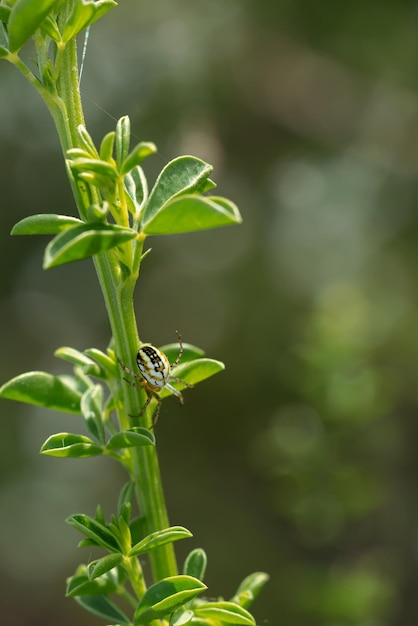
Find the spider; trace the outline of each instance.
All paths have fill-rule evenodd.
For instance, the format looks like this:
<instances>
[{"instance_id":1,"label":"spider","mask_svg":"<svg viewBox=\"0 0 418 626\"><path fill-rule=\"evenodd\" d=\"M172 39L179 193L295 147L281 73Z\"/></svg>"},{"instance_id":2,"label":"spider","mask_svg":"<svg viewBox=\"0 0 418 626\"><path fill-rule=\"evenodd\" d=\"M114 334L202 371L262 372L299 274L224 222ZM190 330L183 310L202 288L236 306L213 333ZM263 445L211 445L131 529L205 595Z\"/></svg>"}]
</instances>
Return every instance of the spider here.
<instances>
[{"instance_id":1,"label":"spider","mask_svg":"<svg viewBox=\"0 0 418 626\"><path fill-rule=\"evenodd\" d=\"M169 383L174 382L181 383L187 387L192 387L193 385L187 383L181 379L171 375L172 368L177 366L183 354L184 350L180 333L176 331L179 344L179 351L176 359L174 363L170 364L166 355L160 350L150 344L144 344L139 348L136 358L137 364L141 375L139 375L127 367L118 359L119 364L124 371L133 377L135 381L125 378L123 379L129 384L134 387L142 385L146 391L147 399L144 405L141 409L138 415L131 417L141 417L154 397L158 403L154 413L151 428L155 426L158 420L162 399L158 393L164 388L172 392L179 400L182 405L184 404L183 394Z\"/></svg>"}]
</instances>

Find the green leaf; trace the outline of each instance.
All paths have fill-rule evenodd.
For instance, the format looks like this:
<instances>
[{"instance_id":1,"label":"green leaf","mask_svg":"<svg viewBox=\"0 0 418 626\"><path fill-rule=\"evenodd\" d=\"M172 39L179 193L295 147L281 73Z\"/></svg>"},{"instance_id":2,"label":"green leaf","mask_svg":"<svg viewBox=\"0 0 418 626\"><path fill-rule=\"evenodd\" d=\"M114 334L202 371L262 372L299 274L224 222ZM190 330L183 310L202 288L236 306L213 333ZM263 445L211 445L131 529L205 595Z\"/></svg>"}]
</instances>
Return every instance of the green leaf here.
<instances>
[{"instance_id":1,"label":"green leaf","mask_svg":"<svg viewBox=\"0 0 418 626\"><path fill-rule=\"evenodd\" d=\"M181 575L166 578L149 587L138 606L134 616L134 625L145 624L146 623L164 616L169 615L178 609L187 602L204 591L207 587L200 581L194 578L187 576Z\"/></svg>"},{"instance_id":2,"label":"green leaf","mask_svg":"<svg viewBox=\"0 0 418 626\"><path fill-rule=\"evenodd\" d=\"M49 437L42 446L40 452L46 455L63 458L84 458L99 455L103 453L103 449L86 436L68 433L58 433Z\"/></svg>"},{"instance_id":3,"label":"green leaf","mask_svg":"<svg viewBox=\"0 0 418 626\"><path fill-rule=\"evenodd\" d=\"M118 377L119 369L114 359L110 356L95 348L85 350L86 355L90 356L107 372Z\"/></svg>"},{"instance_id":4,"label":"green leaf","mask_svg":"<svg viewBox=\"0 0 418 626\"><path fill-rule=\"evenodd\" d=\"M0 22L1 22L7 25L8 21L10 16L11 10L10 8L4 5L0 5Z\"/></svg>"},{"instance_id":5,"label":"green leaf","mask_svg":"<svg viewBox=\"0 0 418 626\"><path fill-rule=\"evenodd\" d=\"M132 537L130 527L130 523L132 508L132 504L130 501L124 503L121 507L120 498L118 501L118 511L119 519L123 519L128 527L129 527L129 534L131 541L131 545L132 543Z\"/></svg>"},{"instance_id":6,"label":"green leaf","mask_svg":"<svg viewBox=\"0 0 418 626\"><path fill-rule=\"evenodd\" d=\"M129 201L128 207L131 213L136 216L139 215L142 208L148 198L148 187L147 180L141 166L136 166L130 173L125 176L124 181L125 187L127 191Z\"/></svg>"},{"instance_id":7,"label":"green leaf","mask_svg":"<svg viewBox=\"0 0 418 626\"><path fill-rule=\"evenodd\" d=\"M81 401L81 409L87 428L89 432L99 444L104 444L105 440L104 426L102 414L103 414L103 388L99 385L94 385L83 394Z\"/></svg>"},{"instance_id":8,"label":"green leaf","mask_svg":"<svg viewBox=\"0 0 418 626\"><path fill-rule=\"evenodd\" d=\"M132 508L132 503L130 500L122 503L122 491L126 492L125 493L125 497L129 493L131 484L132 486L132 481L127 482L128 488L123 489L119 495L118 500L118 518L123 519L128 526L130 525ZM132 540L130 528L129 530L129 535ZM132 496L132 490L131 492L131 498Z\"/></svg>"},{"instance_id":9,"label":"green leaf","mask_svg":"<svg viewBox=\"0 0 418 626\"><path fill-rule=\"evenodd\" d=\"M204 187L209 176L213 169L210 165L201 160L191 156L181 156L169 162L161 172L150 194L143 216L143 227L145 232L148 224L168 201L181 194L201 192Z\"/></svg>"},{"instance_id":10,"label":"green leaf","mask_svg":"<svg viewBox=\"0 0 418 626\"><path fill-rule=\"evenodd\" d=\"M97 177L98 184L104 184L101 182L106 180L115 181L118 175L114 166L110 163L97 158L86 158L80 157L69 162L72 170L77 173L78 176L82 176L86 173L95 177Z\"/></svg>"},{"instance_id":11,"label":"green leaf","mask_svg":"<svg viewBox=\"0 0 418 626\"><path fill-rule=\"evenodd\" d=\"M84 353L70 347L61 347L55 350L54 355L55 356L73 364L82 366L83 367L95 367L100 370L99 366L91 359Z\"/></svg>"},{"instance_id":12,"label":"green leaf","mask_svg":"<svg viewBox=\"0 0 418 626\"><path fill-rule=\"evenodd\" d=\"M126 175L128 173L142 162L146 158L151 155L157 153L157 148L154 143L148 142L139 142L135 147L129 154L126 158L121 165L120 172L122 175Z\"/></svg>"},{"instance_id":13,"label":"green leaf","mask_svg":"<svg viewBox=\"0 0 418 626\"><path fill-rule=\"evenodd\" d=\"M185 561L183 569L183 574L191 576L203 581L206 569L207 561L207 557L205 552L202 548L197 548L190 552Z\"/></svg>"},{"instance_id":14,"label":"green leaf","mask_svg":"<svg viewBox=\"0 0 418 626\"><path fill-rule=\"evenodd\" d=\"M112 158L113 151L115 139L115 132L111 131L105 135L105 136L102 140L99 152L101 161L110 161Z\"/></svg>"},{"instance_id":15,"label":"green leaf","mask_svg":"<svg viewBox=\"0 0 418 626\"><path fill-rule=\"evenodd\" d=\"M67 518L66 522L78 530L87 537L93 540L96 544L105 548L113 552L121 552L119 544L112 532L102 523L99 522L84 514L76 514Z\"/></svg>"},{"instance_id":16,"label":"green leaf","mask_svg":"<svg viewBox=\"0 0 418 626\"><path fill-rule=\"evenodd\" d=\"M170 626L183 626L191 622L194 615L193 611L181 609L175 613L171 617L170 622Z\"/></svg>"},{"instance_id":17,"label":"green leaf","mask_svg":"<svg viewBox=\"0 0 418 626\"><path fill-rule=\"evenodd\" d=\"M113 529L115 533L118 537L120 546L122 547L124 555L128 553L132 544L131 534L129 525L126 521L122 515L118 519L114 516L112 516L112 523L108 526Z\"/></svg>"},{"instance_id":18,"label":"green leaf","mask_svg":"<svg viewBox=\"0 0 418 626\"><path fill-rule=\"evenodd\" d=\"M143 229L145 234L152 235L183 233L202 230L228 225L237 224L243 222L237 206L227 199L215 196L203 196L185 195L177 198L165 204L147 223Z\"/></svg>"},{"instance_id":19,"label":"green leaf","mask_svg":"<svg viewBox=\"0 0 418 626\"><path fill-rule=\"evenodd\" d=\"M124 558L122 554L112 553L90 563L89 564L87 569L90 580L94 580L99 577L103 575L121 563Z\"/></svg>"},{"instance_id":20,"label":"green leaf","mask_svg":"<svg viewBox=\"0 0 418 626\"><path fill-rule=\"evenodd\" d=\"M108 450L112 450L147 445L155 445L155 437L148 429L141 427L133 427L133 428L120 432L110 438L106 447Z\"/></svg>"},{"instance_id":21,"label":"green leaf","mask_svg":"<svg viewBox=\"0 0 418 626\"><path fill-rule=\"evenodd\" d=\"M138 543L132 547L128 555L131 557L146 553L160 546L182 539L189 538L193 536L191 532L185 528L180 526L174 526L163 530L152 533L143 539Z\"/></svg>"},{"instance_id":22,"label":"green leaf","mask_svg":"<svg viewBox=\"0 0 418 626\"><path fill-rule=\"evenodd\" d=\"M122 164L128 156L129 152L130 138L130 120L128 116L122 116L118 121L116 127L115 144L116 162L119 172Z\"/></svg>"},{"instance_id":23,"label":"green leaf","mask_svg":"<svg viewBox=\"0 0 418 626\"><path fill-rule=\"evenodd\" d=\"M217 620L222 623L247 626L255 626L255 621L252 615L242 607L234 603L225 601L219 602L211 602L197 605L194 609L194 612L196 616L211 620Z\"/></svg>"},{"instance_id":24,"label":"green leaf","mask_svg":"<svg viewBox=\"0 0 418 626\"><path fill-rule=\"evenodd\" d=\"M92 159L97 159L99 156L93 143L91 139L91 146L90 143L84 135L82 131L83 141L80 136L80 140L86 148L75 147L77 148L71 148L67 150L66 154L69 161L73 162L79 159L84 159L88 160L94 158ZM79 129L84 127L80 125ZM87 131L85 131L89 138ZM94 151L92 155L92 150Z\"/></svg>"},{"instance_id":25,"label":"green leaf","mask_svg":"<svg viewBox=\"0 0 418 626\"><path fill-rule=\"evenodd\" d=\"M52 235L57 234L67 229L72 226L83 224L82 221L74 217L55 214L39 214L26 217L15 224L11 231L11 235Z\"/></svg>"},{"instance_id":26,"label":"green leaf","mask_svg":"<svg viewBox=\"0 0 418 626\"><path fill-rule=\"evenodd\" d=\"M131 229L112 224L94 223L83 224L69 228L55 237L48 245L45 251L43 267L47 269L89 257L101 253L135 238L137 233Z\"/></svg>"},{"instance_id":27,"label":"green leaf","mask_svg":"<svg viewBox=\"0 0 418 626\"><path fill-rule=\"evenodd\" d=\"M179 364L173 371L172 375L192 385L196 384L224 370L226 366L221 362L213 359L203 358ZM169 396L172 392L164 386L159 395L162 398ZM178 389L184 389L186 386L180 383L170 381L171 385Z\"/></svg>"},{"instance_id":28,"label":"green leaf","mask_svg":"<svg viewBox=\"0 0 418 626\"><path fill-rule=\"evenodd\" d=\"M65 25L63 33L63 39L66 43L82 30L86 28L99 19L117 4L114 0L81 0L75 4L74 8Z\"/></svg>"},{"instance_id":29,"label":"green leaf","mask_svg":"<svg viewBox=\"0 0 418 626\"><path fill-rule=\"evenodd\" d=\"M102 525L106 525L105 520L105 518L103 510L100 504L96 506L96 508L94 520L102 524Z\"/></svg>"},{"instance_id":30,"label":"green leaf","mask_svg":"<svg viewBox=\"0 0 418 626\"><path fill-rule=\"evenodd\" d=\"M11 52L16 52L35 32L41 24L44 19L56 4L62 0L17 0L12 8L8 24L9 36L9 44Z\"/></svg>"},{"instance_id":31,"label":"green leaf","mask_svg":"<svg viewBox=\"0 0 418 626\"><path fill-rule=\"evenodd\" d=\"M132 540L132 543L137 543L140 539L140 538L144 536L145 530L146 521L144 517L135 517L130 523L130 528Z\"/></svg>"},{"instance_id":32,"label":"green leaf","mask_svg":"<svg viewBox=\"0 0 418 626\"><path fill-rule=\"evenodd\" d=\"M5 47L0 45L0 58L2 58L7 57L10 53L10 51L6 48Z\"/></svg>"},{"instance_id":33,"label":"green leaf","mask_svg":"<svg viewBox=\"0 0 418 626\"><path fill-rule=\"evenodd\" d=\"M108 215L110 211L109 203L105 201L101 204L94 204L90 205L87 209L86 216L88 222L98 222L105 223Z\"/></svg>"},{"instance_id":34,"label":"green leaf","mask_svg":"<svg viewBox=\"0 0 418 626\"><path fill-rule=\"evenodd\" d=\"M234 596L231 600L239 604L245 608L249 607L270 578L269 575L263 572L255 572L245 578L239 586Z\"/></svg>"},{"instance_id":35,"label":"green leaf","mask_svg":"<svg viewBox=\"0 0 418 626\"><path fill-rule=\"evenodd\" d=\"M55 42L59 43L62 41L61 37L61 33L58 27L56 20L50 15L48 15L41 25L41 30L54 40Z\"/></svg>"},{"instance_id":36,"label":"green leaf","mask_svg":"<svg viewBox=\"0 0 418 626\"><path fill-rule=\"evenodd\" d=\"M73 413L80 413L80 405L81 395L77 390L66 383L64 378L57 377L45 372L34 371L22 374L10 380L0 387L0 397L4 398L46 407L51 409Z\"/></svg>"},{"instance_id":37,"label":"green leaf","mask_svg":"<svg viewBox=\"0 0 418 626\"><path fill-rule=\"evenodd\" d=\"M78 604L91 613L106 620L108 623L112 623L120 625L128 625L131 623L128 617L112 602L104 596L98 596L78 597L75 598Z\"/></svg>"},{"instance_id":38,"label":"green leaf","mask_svg":"<svg viewBox=\"0 0 418 626\"><path fill-rule=\"evenodd\" d=\"M68 597L104 595L116 592L118 588L118 580L113 574L112 570L94 580L90 580L87 568L85 565L80 565L77 569L76 573L67 581L66 596Z\"/></svg>"},{"instance_id":39,"label":"green leaf","mask_svg":"<svg viewBox=\"0 0 418 626\"><path fill-rule=\"evenodd\" d=\"M131 503L134 492L135 484L133 481L129 481L124 484L120 491L118 498L118 504L117 506L118 516L122 515L122 511L126 510L127 505L131 510L132 506ZM127 517L126 519L127 523L129 520Z\"/></svg>"},{"instance_id":40,"label":"green leaf","mask_svg":"<svg viewBox=\"0 0 418 626\"><path fill-rule=\"evenodd\" d=\"M77 132L79 140L83 147L87 155L87 159L97 160L99 155L98 154L96 147L92 138L83 124L79 124L77 128ZM73 149L69 149L67 152L67 155L72 155L77 152L77 148Z\"/></svg>"}]
</instances>

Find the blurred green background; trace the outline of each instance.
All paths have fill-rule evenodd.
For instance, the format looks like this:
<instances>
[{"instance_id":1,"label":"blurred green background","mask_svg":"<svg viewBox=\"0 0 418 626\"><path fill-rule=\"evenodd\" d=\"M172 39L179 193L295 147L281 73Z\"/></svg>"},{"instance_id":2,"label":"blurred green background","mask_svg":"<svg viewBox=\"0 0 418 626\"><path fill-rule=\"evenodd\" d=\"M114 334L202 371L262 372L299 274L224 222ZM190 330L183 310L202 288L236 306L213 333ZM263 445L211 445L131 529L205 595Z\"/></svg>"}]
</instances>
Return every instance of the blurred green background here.
<instances>
[{"instance_id":1,"label":"blurred green background","mask_svg":"<svg viewBox=\"0 0 418 626\"><path fill-rule=\"evenodd\" d=\"M219 193L237 201L244 218L243 226L204 233L149 239L152 253L145 261L135 300L141 338L158 345L175 340L175 331L227 364L226 372L187 393L184 409L168 399L163 405L157 435L171 522L191 528L195 538L178 546L179 561L192 547L204 546L209 558L207 582L211 596L231 596L242 577L257 569L270 572L271 581L254 606L258 624L297 626L404 626L418 623L418 499L416 495L418 422L418 214L417 210L418 114L418 3L402 0L339 3L302 0L121 0L119 7L92 28L82 82L87 125L96 141L115 127L114 119L128 113L136 139L156 141L160 153L145 168L151 181L169 159L188 152L213 164ZM1 251L0 298L1 381L33 368L64 373L66 364L53 358L53 350L63 345L106 348L110 332L90 261L42 272L43 238L9 238L10 227L20 218L36 212L75 213L53 124L38 96L12 67L3 62L0 66ZM90 625L102 623L64 598L65 579L79 563L90 559L88 549L76 550L78 535L63 523L74 512L92 513L99 502L110 516L125 478L110 459L65 461L39 457L38 449L49 434L62 430L77 431L80 419L3 401L0 446L0 573L2 622L8 626Z\"/></svg>"}]
</instances>

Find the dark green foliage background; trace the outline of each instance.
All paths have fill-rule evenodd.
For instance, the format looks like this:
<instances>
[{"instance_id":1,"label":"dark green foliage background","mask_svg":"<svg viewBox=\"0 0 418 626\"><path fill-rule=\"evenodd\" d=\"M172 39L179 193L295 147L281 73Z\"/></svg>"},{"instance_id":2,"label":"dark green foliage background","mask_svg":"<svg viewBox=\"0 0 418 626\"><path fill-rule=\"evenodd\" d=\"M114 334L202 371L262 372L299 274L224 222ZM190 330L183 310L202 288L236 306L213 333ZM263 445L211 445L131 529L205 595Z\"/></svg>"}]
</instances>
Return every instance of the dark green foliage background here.
<instances>
[{"instance_id":1,"label":"dark green foliage background","mask_svg":"<svg viewBox=\"0 0 418 626\"><path fill-rule=\"evenodd\" d=\"M195 545L206 548L209 559L207 581L211 595L231 596L243 576L257 569L271 572L272 580L253 608L260 624L295 626L402 626L416 623L417 535L418 345L417 80L418 72L417 3L394 1L337 3L302 0L121 1L118 8L92 28L82 83L88 128L97 141L128 113L137 139L155 141L160 152L145 169L151 179L170 158L188 152L214 164L220 193L237 201L244 218L243 226L204 233L149 239L153 252L145 261L136 297L140 335L157 345L175 341L175 330L227 364L226 372L187 393L183 410L171 399L164 402L157 433L171 523L190 527L196 537L177 547L181 558ZM90 261L42 272L42 249L47 240L8 237L12 225L27 214L50 212L70 214L74 209L53 125L40 100L12 67L0 64L1 254L0 293L1 381L32 368L62 372L65 364L52 358L53 350L62 345L105 348L110 333ZM118 490L124 480L108 459L64 461L38 457L38 448L51 432L76 430L75 417L3 402L0 448L0 579L3 613L9 626L101 623L64 598L65 578L86 555L74 551L78 536L63 520L73 512L90 513L100 501L108 515L115 509Z\"/></svg>"}]
</instances>

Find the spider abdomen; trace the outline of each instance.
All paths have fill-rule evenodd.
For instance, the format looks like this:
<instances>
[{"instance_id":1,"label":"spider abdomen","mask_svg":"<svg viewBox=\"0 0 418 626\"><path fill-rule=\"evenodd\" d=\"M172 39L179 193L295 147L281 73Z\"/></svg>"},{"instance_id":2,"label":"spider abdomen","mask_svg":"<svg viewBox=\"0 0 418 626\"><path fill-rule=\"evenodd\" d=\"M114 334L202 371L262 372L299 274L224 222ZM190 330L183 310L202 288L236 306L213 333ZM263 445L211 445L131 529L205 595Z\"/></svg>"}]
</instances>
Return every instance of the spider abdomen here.
<instances>
[{"instance_id":1,"label":"spider abdomen","mask_svg":"<svg viewBox=\"0 0 418 626\"><path fill-rule=\"evenodd\" d=\"M157 391L161 390L167 383L171 372L171 366L165 354L153 346L148 344L145 344L139 348L136 359L140 373L148 384Z\"/></svg>"}]
</instances>

